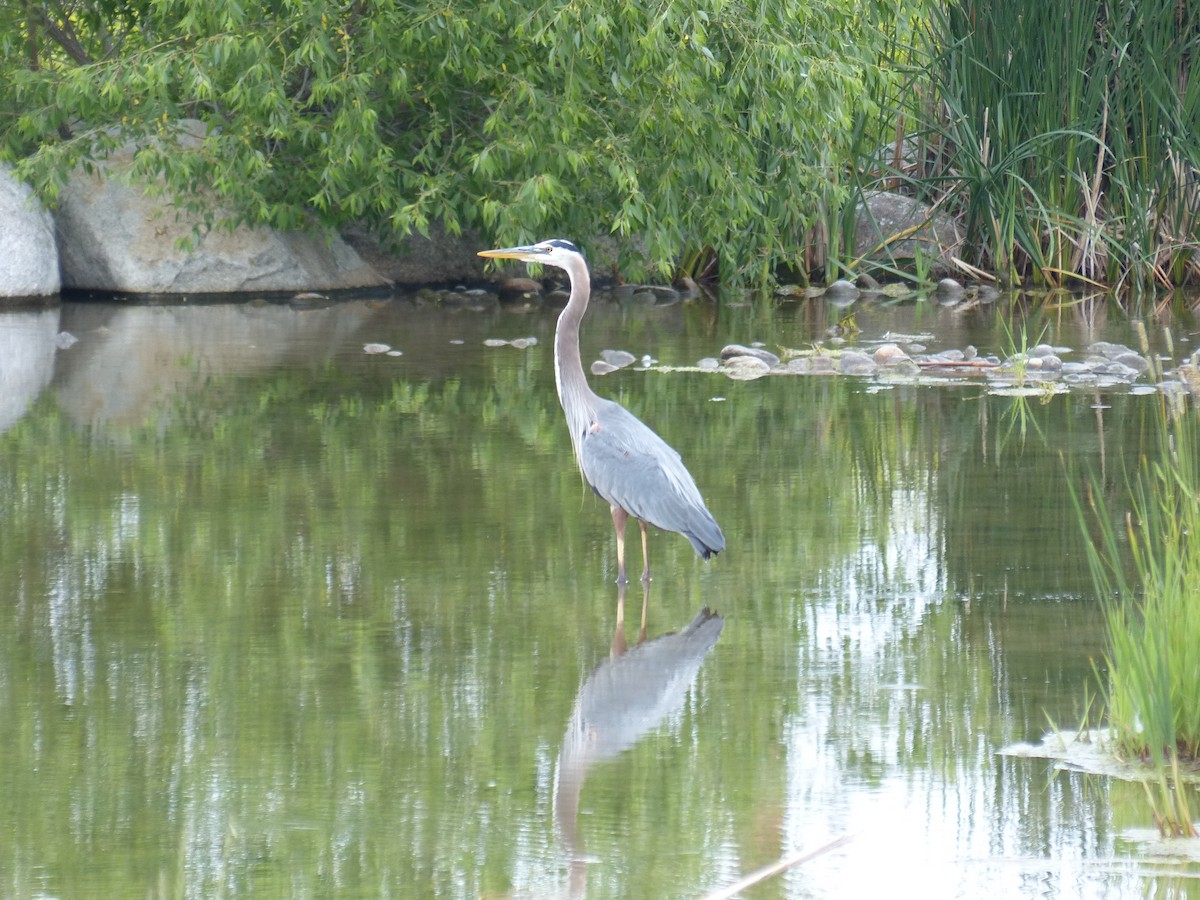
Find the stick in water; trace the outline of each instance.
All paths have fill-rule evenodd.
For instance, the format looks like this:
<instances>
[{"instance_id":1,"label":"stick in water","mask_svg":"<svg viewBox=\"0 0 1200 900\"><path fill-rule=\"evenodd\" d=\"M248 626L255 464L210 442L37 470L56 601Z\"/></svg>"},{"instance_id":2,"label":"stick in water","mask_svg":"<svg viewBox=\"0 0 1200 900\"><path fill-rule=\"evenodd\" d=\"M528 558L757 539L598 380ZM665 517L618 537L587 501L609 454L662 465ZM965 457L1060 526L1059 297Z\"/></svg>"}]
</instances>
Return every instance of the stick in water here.
<instances>
[{"instance_id":1,"label":"stick in water","mask_svg":"<svg viewBox=\"0 0 1200 900\"><path fill-rule=\"evenodd\" d=\"M729 900L739 893L758 883L783 872L792 867L810 860L850 842L857 834L851 833L842 836L814 850L802 852L782 859L742 878L738 882L705 895L701 900Z\"/></svg>"}]
</instances>

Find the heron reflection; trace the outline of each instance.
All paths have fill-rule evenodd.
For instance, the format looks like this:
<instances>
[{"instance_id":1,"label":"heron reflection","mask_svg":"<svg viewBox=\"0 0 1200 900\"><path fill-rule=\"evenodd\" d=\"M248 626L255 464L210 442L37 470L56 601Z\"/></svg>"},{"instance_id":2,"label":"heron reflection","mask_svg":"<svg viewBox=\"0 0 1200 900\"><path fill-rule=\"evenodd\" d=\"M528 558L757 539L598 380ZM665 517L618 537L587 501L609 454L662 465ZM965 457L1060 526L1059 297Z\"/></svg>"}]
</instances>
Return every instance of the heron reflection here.
<instances>
[{"instance_id":1,"label":"heron reflection","mask_svg":"<svg viewBox=\"0 0 1200 900\"><path fill-rule=\"evenodd\" d=\"M643 582L642 616L638 640L631 648L625 638L624 606L626 589L624 585L618 587L617 621L608 658L601 662L580 686L558 759L554 806L555 822L571 856L569 897L582 897L586 878L586 862L578 829L580 797L588 771L597 764L617 756L682 709L689 690L705 657L715 644L724 626L723 617L704 607L682 630L646 640L649 586Z\"/></svg>"}]
</instances>

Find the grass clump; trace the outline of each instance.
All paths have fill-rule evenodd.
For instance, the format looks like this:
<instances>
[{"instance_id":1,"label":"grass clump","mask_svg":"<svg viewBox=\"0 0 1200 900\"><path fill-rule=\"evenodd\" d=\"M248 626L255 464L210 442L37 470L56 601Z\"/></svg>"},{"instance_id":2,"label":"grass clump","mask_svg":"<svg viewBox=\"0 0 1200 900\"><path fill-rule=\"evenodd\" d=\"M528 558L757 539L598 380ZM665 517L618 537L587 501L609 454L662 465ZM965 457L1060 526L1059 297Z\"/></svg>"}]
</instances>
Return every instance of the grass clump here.
<instances>
[{"instance_id":1,"label":"grass clump","mask_svg":"<svg viewBox=\"0 0 1200 900\"><path fill-rule=\"evenodd\" d=\"M1182 775L1200 760L1200 412L1189 410L1171 419L1164 412L1161 451L1155 461L1144 461L1131 489L1132 511L1115 521L1094 491L1091 503L1100 530L1089 551L1092 574L1104 600L1110 636L1105 689L1107 715L1119 754L1151 763L1156 777L1146 785L1157 823L1163 834L1196 836Z\"/></svg>"}]
</instances>

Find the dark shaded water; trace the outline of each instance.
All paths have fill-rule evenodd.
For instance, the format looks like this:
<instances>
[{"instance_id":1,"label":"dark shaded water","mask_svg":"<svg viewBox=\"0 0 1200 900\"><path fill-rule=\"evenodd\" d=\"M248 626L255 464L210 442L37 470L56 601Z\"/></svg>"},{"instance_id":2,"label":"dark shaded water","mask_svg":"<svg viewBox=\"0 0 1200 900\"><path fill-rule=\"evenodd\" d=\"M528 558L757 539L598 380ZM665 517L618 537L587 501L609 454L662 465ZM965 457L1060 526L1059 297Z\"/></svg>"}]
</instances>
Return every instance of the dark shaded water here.
<instances>
[{"instance_id":1,"label":"dark shaded water","mask_svg":"<svg viewBox=\"0 0 1200 900\"><path fill-rule=\"evenodd\" d=\"M404 302L350 301L331 307L77 305L0 315L0 760L0 896L696 897L774 859L854 832L855 840L748 893L756 897L854 897L915 885L927 896L1187 896L1200 868L1155 846L1141 788L996 754L998 747L1081 721L1106 642L1069 493L1092 473L1119 508L1125 469L1149 440L1155 400L1119 389L1027 399L991 396L979 385L931 388L840 378L769 378L739 383L714 374L623 371L592 382L632 408L681 450L729 539L729 551L706 566L677 535L654 534L645 644L638 647L642 588L629 591L620 623L608 511L580 485L552 385L552 309L427 309ZM813 302L779 311L691 304L649 310L601 304L585 321L584 359L610 346L685 366L731 342L806 347L840 314ZM859 310L861 340L928 330L942 346L1000 349L1005 334L994 310L955 311L925 304ZM1098 308L1073 307L1030 320L1030 336L1077 348L1101 337L1133 344L1133 331ZM527 349L483 346L485 338L538 337ZM1192 322L1174 322L1175 341L1187 352ZM388 343L404 355L364 354L367 342ZM60 330L80 341L58 350Z\"/></svg>"}]
</instances>

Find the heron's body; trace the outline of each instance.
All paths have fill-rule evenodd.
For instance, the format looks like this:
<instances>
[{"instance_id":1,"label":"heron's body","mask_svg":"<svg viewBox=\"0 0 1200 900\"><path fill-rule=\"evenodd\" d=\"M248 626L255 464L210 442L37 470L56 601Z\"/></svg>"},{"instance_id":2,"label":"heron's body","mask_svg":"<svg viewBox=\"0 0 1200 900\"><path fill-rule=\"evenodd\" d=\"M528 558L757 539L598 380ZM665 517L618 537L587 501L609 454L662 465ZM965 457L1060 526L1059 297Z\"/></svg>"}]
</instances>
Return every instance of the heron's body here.
<instances>
[{"instance_id":1,"label":"heron's body","mask_svg":"<svg viewBox=\"0 0 1200 900\"><path fill-rule=\"evenodd\" d=\"M482 256L520 259L564 268L571 282L571 298L558 319L555 340L555 373L558 395L565 414L577 462L586 481L598 495L610 504L618 543L618 582L625 583L624 530L629 515L641 522L644 565L642 580L649 580L646 523L683 534L705 560L724 549L725 538L680 457L661 437L620 405L595 394L586 381L579 350L579 328L590 297L590 277L581 253L568 241L554 240L524 247L481 252Z\"/></svg>"}]
</instances>

